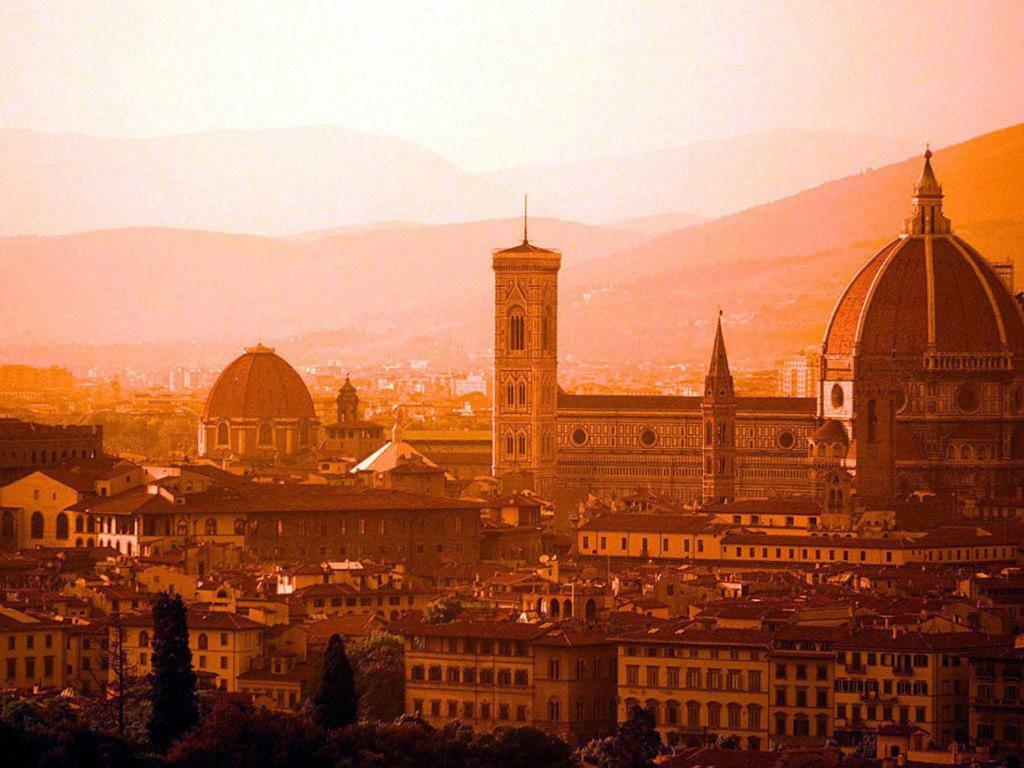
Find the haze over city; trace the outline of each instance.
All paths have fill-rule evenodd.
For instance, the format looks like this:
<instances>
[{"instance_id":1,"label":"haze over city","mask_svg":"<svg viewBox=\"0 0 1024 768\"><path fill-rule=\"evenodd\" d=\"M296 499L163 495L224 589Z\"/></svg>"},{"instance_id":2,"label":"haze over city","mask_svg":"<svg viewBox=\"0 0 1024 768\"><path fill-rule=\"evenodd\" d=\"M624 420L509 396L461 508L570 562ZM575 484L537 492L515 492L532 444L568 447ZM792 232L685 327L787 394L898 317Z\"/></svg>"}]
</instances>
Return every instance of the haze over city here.
<instances>
[{"instance_id":1,"label":"haze over city","mask_svg":"<svg viewBox=\"0 0 1024 768\"><path fill-rule=\"evenodd\" d=\"M429 3L0 1L0 752L5 765L180 768L1019 768L1024 754L1024 262L1024 2L794 1Z\"/></svg>"}]
</instances>

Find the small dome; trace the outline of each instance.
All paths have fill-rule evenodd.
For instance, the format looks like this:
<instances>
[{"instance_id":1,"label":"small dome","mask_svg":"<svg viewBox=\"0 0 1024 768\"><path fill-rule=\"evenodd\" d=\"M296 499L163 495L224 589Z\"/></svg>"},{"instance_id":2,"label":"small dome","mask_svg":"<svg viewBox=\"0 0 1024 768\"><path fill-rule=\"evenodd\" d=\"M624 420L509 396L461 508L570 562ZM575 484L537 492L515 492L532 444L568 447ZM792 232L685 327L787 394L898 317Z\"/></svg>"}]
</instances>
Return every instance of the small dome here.
<instances>
[{"instance_id":1,"label":"small dome","mask_svg":"<svg viewBox=\"0 0 1024 768\"><path fill-rule=\"evenodd\" d=\"M810 441L817 443L849 443L849 439L845 428L842 423L834 419L830 419L820 426L812 435Z\"/></svg>"},{"instance_id":2,"label":"small dome","mask_svg":"<svg viewBox=\"0 0 1024 768\"><path fill-rule=\"evenodd\" d=\"M296 371L271 348L259 345L246 349L244 354L227 366L217 379L209 394L203 419L315 419L315 411L308 389Z\"/></svg>"}]
</instances>

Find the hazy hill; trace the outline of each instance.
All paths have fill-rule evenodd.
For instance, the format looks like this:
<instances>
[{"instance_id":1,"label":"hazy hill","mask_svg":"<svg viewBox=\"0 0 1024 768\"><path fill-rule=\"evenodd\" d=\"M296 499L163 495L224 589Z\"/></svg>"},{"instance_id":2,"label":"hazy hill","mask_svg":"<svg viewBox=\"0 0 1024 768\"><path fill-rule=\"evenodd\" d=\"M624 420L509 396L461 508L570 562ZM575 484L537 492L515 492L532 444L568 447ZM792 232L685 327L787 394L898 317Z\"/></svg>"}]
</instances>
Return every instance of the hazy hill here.
<instances>
[{"instance_id":1,"label":"hazy hill","mask_svg":"<svg viewBox=\"0 0 1024 768\"><path fill-rule=\"evenodd\" d=\"M0 235L46 235L132 227L162 227L277 236L382 227L373 222L445 223L504 217L518 210L523 192L531 193L531 210L552 217L604 225L626 219L687 212L708 215L739 210L863 168L906 156L911 150L905 141L822 132L769 133L605 160L541 169L511 169L484 175L470 174L431 152L408 141L327 127L298 127L275 130L214 132L153 139L121 139L0 129Z\"/></svg>"},{"instance_id":2,"label":"hazy hill","mask_svg":"<svg viewBox=\"0 0 1024 768\"><path fill-rule=\"evenodd\" d=\"M514 206L519 194L505 201L488 181L475 177L429 151L404 140L326 127L299 127L276 130L215 132L153 139L121 139L0 129L0 235L49 234L126 227L164 227L278 235L381 220L456 221L491 217Z\"/></svg>"},{"instance_id":3,"label":"hazy hill","mask_svg":"<svg viewBox=\"0 0 1024 768\"><path fill-rule=\"evenodd\" d=\"M899 233L911 207L912 187L922 169L920 155L900 163L832 182L782 200L659 237L610 257L564 268L562 345L585 357L702 359L710 349L713 319L719 306L725 311L730 358L738 364L760 364L819 341L831 309L854 272L881 243ZM946 194L945 210L955 229L993 261L1018 259L1017 268L1024 270L1024 196L1024 125L1017 125L936 152L932 163Z\"/></svg>"},{"instance_id":4,"label":"hazy hill","mask_svg":"<svg viewBox=\"0 0 1024 768\"><path fill-rule=\"evenodd\" d=\"M491 297L491 248L516 244L521 238L521 220L489 220L463 224L399 227L297 240L171 229L122 229L49 237L0 238L5 300L0 306L0 344L75 343L109 344L158 339L213 341L221 339L266 340L323 329L360 328L372 335L435 333L440 322L446 326L466 321L465 307L482 308ZM604 229L550 219L531 219L531 237L564 247L578 264L639 243L645 236L628 230Z\"/></svg>"},{"instance_id":5,"label":"hazy hill","mask_svg":"<svg viewBox=\"0 0 1024 768\"><path fill-rule=\"evenodd\" d=\"M895 162L916 151L918 142L905 139L824 131L775 131L599 160L509 170L490 175L493 183L504 188L530 190L531 198L565 218L582 221L605 222L684 210L705 217L716 217L775 200L832 179Z\"/></svg>"}]
</instances>

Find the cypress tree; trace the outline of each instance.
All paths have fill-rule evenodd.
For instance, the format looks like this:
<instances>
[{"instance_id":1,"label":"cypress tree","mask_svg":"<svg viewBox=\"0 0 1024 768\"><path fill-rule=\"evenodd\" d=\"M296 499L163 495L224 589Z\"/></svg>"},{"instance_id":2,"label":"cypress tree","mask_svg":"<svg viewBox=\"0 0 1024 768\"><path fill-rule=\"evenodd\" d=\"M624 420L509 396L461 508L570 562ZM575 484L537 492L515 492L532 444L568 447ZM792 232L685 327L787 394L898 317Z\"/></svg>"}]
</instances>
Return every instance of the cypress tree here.
<instances>
[{"instance_id":1,"label":"cypress tree","mask_svg":"<svg viewBox=\"0 0 1024 768\"><path fill-rule=\"evenodd\" d=\"M198 712L196 696L196 676L192 668L192 656L189 646L186 608L180 596L171 597L163 592L155 602L153 610L154 628L152 660L152 711L148 728L152 745L162 753L177 739L198 722Z\"/></svg>"},{"instance_id":2,"label":"cypress tree","mask_svg":"<svg viewBox=\"0 0 1024 768\"><path fill-rule=\"evenodd\" d=\"M344 642L339 635L335 634L330 638L324 658L323 675L319 688L313 698L313 716L316 723L325 729L330 730L353 724L357 721L358 698L356 694L353 671L346 654Z\"/></svg>"}]
</instances>

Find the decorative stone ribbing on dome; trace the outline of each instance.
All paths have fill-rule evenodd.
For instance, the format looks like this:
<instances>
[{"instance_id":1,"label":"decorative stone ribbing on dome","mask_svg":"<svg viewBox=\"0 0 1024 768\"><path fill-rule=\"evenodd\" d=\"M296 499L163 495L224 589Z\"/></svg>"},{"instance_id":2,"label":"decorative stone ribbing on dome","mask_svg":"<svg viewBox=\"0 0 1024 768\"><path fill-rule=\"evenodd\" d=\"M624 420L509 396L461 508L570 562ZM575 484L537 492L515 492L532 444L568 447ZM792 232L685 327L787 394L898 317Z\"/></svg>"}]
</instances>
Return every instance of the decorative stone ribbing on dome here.
<instances>
[{"instance_id":1,"label":"decorative stone ribbing on dome","mask_svg":"<svg viewBox=\"0 0 1024 768\"><path fill-rule=\"evenodd\" d=\"M912 216L905 220L904 235L944 235L951 233L951 221L942 214L942 203L943 195L942 188L937 180L930 162L932 153L929 147L924 154L924 165L920 176L914 188Z\"/></svg>"}]
</instances>

